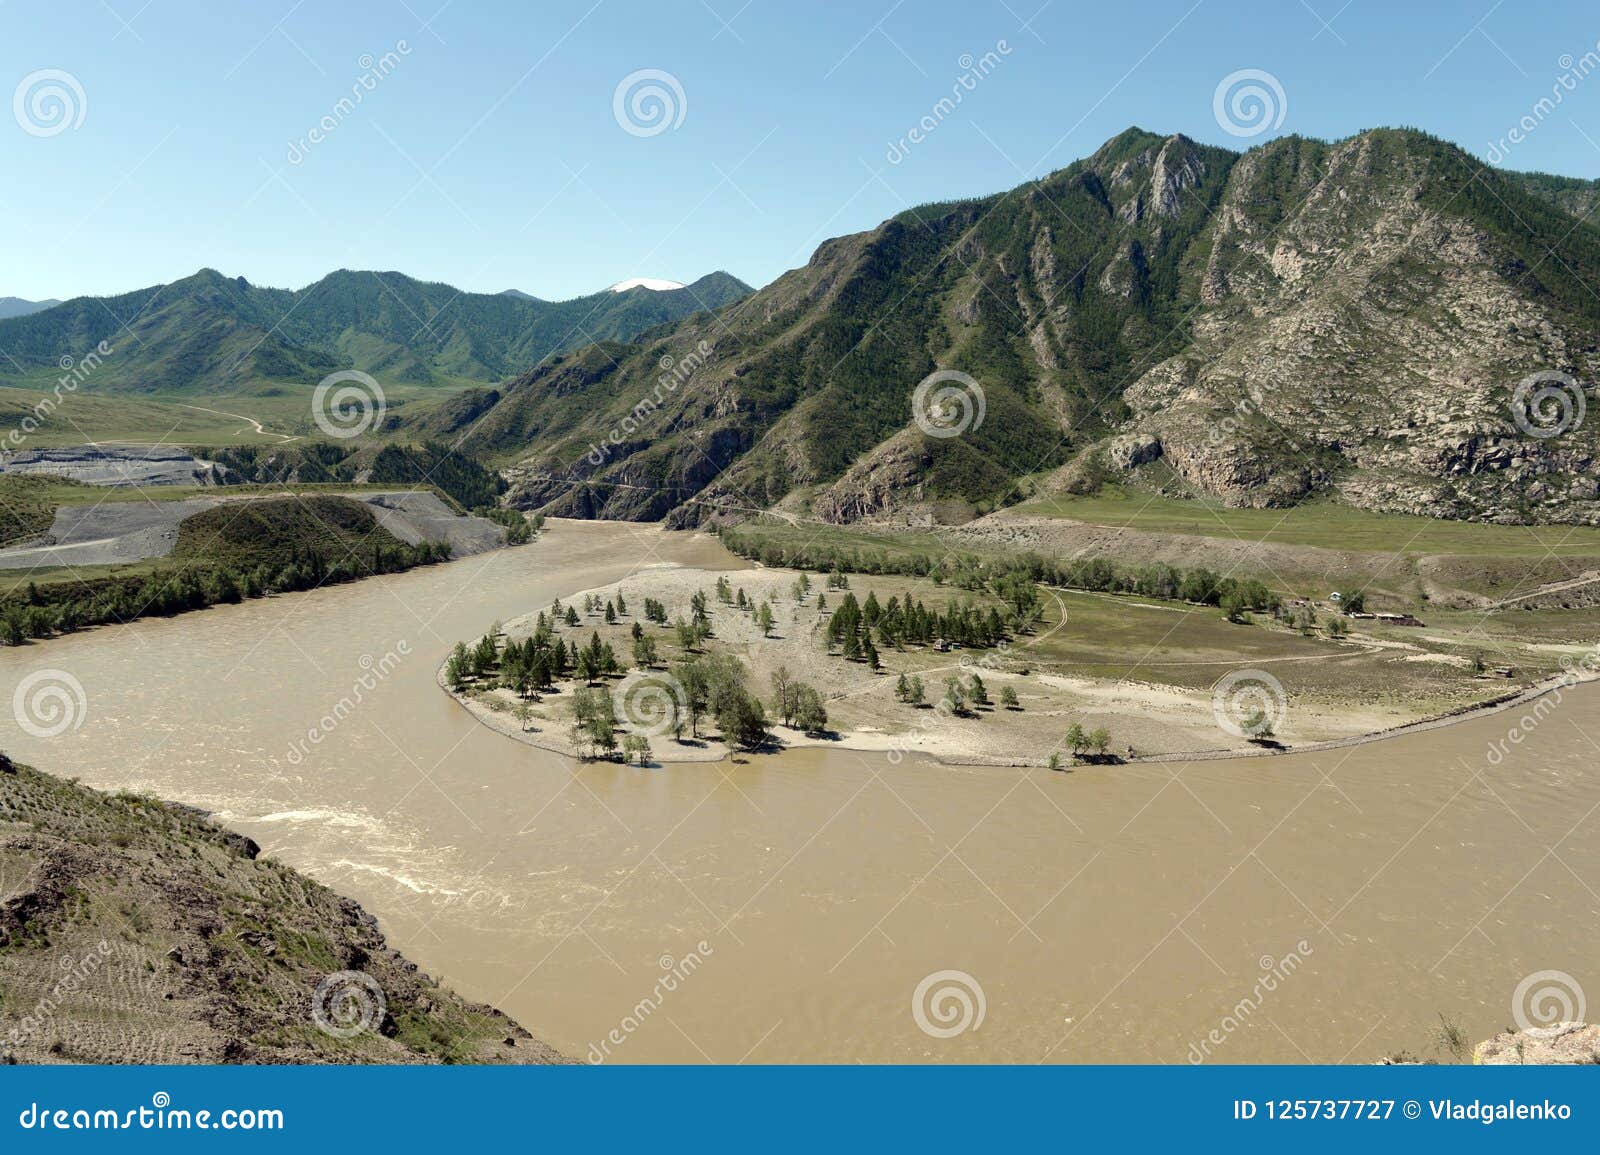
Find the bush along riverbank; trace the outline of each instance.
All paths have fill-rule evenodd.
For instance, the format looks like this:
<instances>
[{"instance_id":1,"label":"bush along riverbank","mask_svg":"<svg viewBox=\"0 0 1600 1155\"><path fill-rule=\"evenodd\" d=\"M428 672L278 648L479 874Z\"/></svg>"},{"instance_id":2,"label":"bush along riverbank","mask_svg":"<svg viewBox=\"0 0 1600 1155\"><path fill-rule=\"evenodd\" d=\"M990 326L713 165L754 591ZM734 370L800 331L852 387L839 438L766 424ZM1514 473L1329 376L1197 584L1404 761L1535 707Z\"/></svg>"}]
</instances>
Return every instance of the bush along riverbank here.
<instances>
[{"instance_id":1,"label":"bush along riverbank","mask_svg":"<svg viewBox=\"0 0 1600 1155\"><path fill-rule=\"evenodd\" d=\"M445 541L404 542L380 526L369 507L334 496L252 502L253 508L220 507L184 520L172 558L177 568L91 576L57 576L46 582L25 581L0 596L0 642L14 646L95 626L126 623L147 616L164 616L276 594L308 590L449 560L453 548Z\"/></svg>"}]
</instances>

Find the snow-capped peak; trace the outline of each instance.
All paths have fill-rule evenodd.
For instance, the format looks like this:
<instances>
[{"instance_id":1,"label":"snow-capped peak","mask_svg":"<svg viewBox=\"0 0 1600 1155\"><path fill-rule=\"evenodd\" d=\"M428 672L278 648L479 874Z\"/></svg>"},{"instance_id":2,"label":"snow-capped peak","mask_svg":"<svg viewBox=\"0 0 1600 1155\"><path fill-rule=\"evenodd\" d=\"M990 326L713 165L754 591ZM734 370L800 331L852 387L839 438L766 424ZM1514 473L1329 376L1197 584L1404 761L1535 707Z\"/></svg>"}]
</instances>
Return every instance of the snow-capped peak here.
<instances>
[{"instance_id":1,"label":"snow-capped peak","mask_svg":"<svg viewBox=\"0 0 1600 1155\"><path fill-rule=\"evenodd\" d=\"M657 291L674 290L686 287L683 283L667 279L647 277L636 277L617 282L608 288L613 292L619 292L638 287Z\"/></svg>"}]
</instances>

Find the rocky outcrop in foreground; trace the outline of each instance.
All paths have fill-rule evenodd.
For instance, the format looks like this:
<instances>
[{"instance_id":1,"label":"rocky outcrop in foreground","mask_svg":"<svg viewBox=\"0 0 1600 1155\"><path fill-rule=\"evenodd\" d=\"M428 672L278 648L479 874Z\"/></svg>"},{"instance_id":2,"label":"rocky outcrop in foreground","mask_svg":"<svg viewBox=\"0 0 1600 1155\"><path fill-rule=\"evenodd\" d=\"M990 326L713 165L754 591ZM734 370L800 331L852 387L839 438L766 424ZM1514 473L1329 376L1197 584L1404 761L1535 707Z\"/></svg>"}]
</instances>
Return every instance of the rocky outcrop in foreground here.
<instances>
[{"instance_id":1,"label":"rocky outcrop in foreground","mask_svg":"<svg viewBox=\"0 0 1600 1155\"><path fill-rule=\"evenodd\" d=\"M1580 1065L1600 1064L1600 1025L1590 1025L1578 1022L1565 1022L1546 1028L1503 1032L1479 1044L1473 1051L1473 1063L1484 1065Z\"/></svg>"},{"instance_id":2,"label":"rocky outcrop in foreground","mask_svg":"<svg viewBox=\"0 0 1600 1155\"><path fill-rule=\"evenodd\" d=\"M255 842L212 823L201 811L138 794L105 794L14 764L0 754L0 1061L34 1063L558 1063L562 1058L496 1009L467 1002L434 981L387 945L374 919L357 904L260 855Z\"/></svg>"}]
</instances>

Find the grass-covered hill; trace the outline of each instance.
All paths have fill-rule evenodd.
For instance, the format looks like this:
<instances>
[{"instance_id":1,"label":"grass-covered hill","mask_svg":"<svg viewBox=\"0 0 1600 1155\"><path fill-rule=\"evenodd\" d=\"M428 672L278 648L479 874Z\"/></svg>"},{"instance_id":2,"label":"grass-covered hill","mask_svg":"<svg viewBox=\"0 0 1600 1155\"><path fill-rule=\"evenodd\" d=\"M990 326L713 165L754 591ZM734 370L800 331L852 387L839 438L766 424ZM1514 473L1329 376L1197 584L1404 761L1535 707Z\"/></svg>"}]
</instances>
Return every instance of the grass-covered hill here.
<instances>
[{"instance_id":1,"label":"grass-covered hill","mask_svg":"<svg viewBox=\"0 0 1600 1155\"><path fill-rule=\"evenodd\" d=\"M146 616L164 616L247 599L307 590L448 560L453 550L448 541L404 541L382 525L370 505L333 492L273 490L262 496L235 499L183 516L176 524L176 539L169 556L121 563L0 570L0 644L18 645L98 625L125 623ZM0 536L18 542L49 528L60 506L107 507L112 514L120 504L151 504L141 495L41 478L0 476ZM214 489L178 491L168 486L173 498L218 492Z\"/></svg>"},{"instance_id":2,"label":"grass-covered hill","mask_svg":"<svg viewBox=\"0 0 1600 1155\"><path fill-rule=\"evenodd\" d=\"M745 299L624 343L604 343L554 357L456 415L436 411L427 432L471 435L463 446L506 465L513 503L557 514L699 522L710 514L776 504L840 523L901 510L984 509L1039 491L1093 489L1106 475L1172 493L1207 493L1235 506L1286 506L1316 495L1375 510L1501 521L1586 521L1600 518L1600 425L1545 439L1528 435L1513 418L1516 383L1541 369L1593 380L1600 357L1600 229L1567 210L1582 203L1583 189L1488 167L1453 145L1414 130L1379 129L1332 143L1286 136L1242 154L1131 128L1072 166L997 196L914 208L868 232L824 242L810 262ZM986 411L957 437L930 436L913 418L915 387L934 369L960 370L978 381Z\"/></svg>"},{"instance_id":3,"label":"grass-covered hill","mask_svg":"<svg viewBox=\"0 0 1600 1155\"><path fill-rule=\"evenodd\" d=\"M432 485L466 511L494 505L507 485L499 475L469 456L449 446L431 441L416 445L318 441L279 446L235 446L205 451L205 457L223 466L227 482L239 484L286 485L360 482L373 484Z\"/></svg>"},{"instance_id":4,"label":"grass-covered hill","mask_svg":"<svg viewBox=\"0 0 1600 1155\"><path fill-rule=\"evenodd\" d=\"M557 303L511 294L466 293L444 284L417 281L400 273L339 270L300 290L266 288L205 268L181 280L107 298L76 298L29 315L0 320L0 347L10 356L0 363L0 377L21 380L54 378L62 357L82 358L104 341L114 350L80 383L81 390L169 394L242 394L284 383L314 384L334 369L356 367L394 386L491 382L522 371L557 350L604 339L629 339L651 327L740 299L750 288L727 273L712 273L681 289L608 291Z\"/></svg>"},{"instance_id":5,"label":"grass-covered hill","mask_svg":"<svg viewBox=\"0 0 1600 1155\"><path fill-rule=\"evenodd\" d=\"M13 763L0 754L0 1055L7 1061L33 1063L322 1063L557 1062L560 1057L498 1011L460 999L388 947L374 920L352 901L265 857L250 840L219 827L198 811L137 794L106 794Z\"/></svg>"}]
</instances>

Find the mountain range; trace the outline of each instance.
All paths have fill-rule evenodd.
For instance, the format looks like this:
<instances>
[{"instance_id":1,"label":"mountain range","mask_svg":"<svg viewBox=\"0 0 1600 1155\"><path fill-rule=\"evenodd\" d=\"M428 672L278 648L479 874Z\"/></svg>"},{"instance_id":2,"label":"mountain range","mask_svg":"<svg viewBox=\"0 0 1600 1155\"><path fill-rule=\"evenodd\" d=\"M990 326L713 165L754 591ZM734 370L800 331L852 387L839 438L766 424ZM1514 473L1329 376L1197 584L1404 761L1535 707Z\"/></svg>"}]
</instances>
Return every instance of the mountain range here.
<instances>
[{"instance_id":1,"label":"mountain range","mask_svg":"<svg viewBox=\"0 0 1600 1155\"><path fill-rule=\"evenodd\" d=\"M1600 522L1600 418L1572 421L1600 364L1600 231L1590 221L1597 183L1492 169L1455 146L1416 130L1378 128L1333 143L1287 136L1242 153L1133 128L1067 168L999 195L917 207L866 232L823 242L809 262L750 296L625 343L601 342L552 357L497 390L432 414L419 432L464 439L462 447L502 466L514 504L555 514L693 523L775 505L831 521L958 518L1036 492L1093 490L1109 478L1170 493L1211 494L1237 506L1284 506L1320 496L1369 509L1498 521ZM938 412L913 412L919 384L938 369L966 374L973 384L937 384Z\"/></svg>"},{"instance_id":2,"label":"mountain range","mask_svg":"<svg viewBox=\"0 0 1600 1155\"><path fill-rule=\"evenodd\" d=\"M673 291L604 291L562 302L543 301L520 293L481 294L416 280L397 272L337 271L300 290L264 288L209 268L181 280L107 298L80 297L0 322L0 378L50 375L64 356L81 357L105 340L114 350L81 385L84 389L144 393L241 393L286 382L312 384L335 369L354 367L373 374L382 382L423 385L492 382L524 371L558 349L604 340L628 340L653 327L743 298L751 288L727 273L717 272Z\"/></svg>"},{"instance_id":3,"label":"mountain range","mask_svg":"<svg viewBox=\"0 0 1600 1155\"><path fill-rule=\"evenodd\" d=\"M61 303L57 300L53 299L41 301L34 301L11 296L0 297L0 319L23 316L43 310Z\"/></svg>"}]
</instances>

